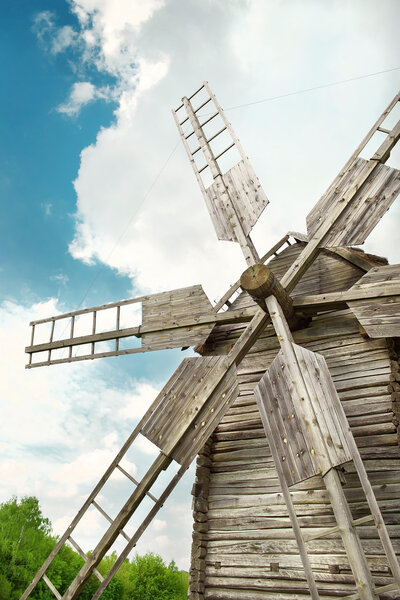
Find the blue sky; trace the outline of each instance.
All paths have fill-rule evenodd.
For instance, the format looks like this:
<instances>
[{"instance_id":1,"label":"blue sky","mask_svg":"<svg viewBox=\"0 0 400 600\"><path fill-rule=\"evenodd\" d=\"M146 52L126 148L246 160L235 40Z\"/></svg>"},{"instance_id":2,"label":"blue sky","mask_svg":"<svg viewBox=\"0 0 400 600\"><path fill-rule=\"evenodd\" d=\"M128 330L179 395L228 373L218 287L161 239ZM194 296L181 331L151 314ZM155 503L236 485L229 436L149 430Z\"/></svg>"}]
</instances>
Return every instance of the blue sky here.
<instances>
[{"instance_id":1,"label":"blue sky","mask_svg":"<svg viewBox=\"0 0 400 600\"><path fill-rule=\"evenodd\" d=\"M271 202L255 228L254 241L262 254L289 230L305 231L305 217L399 87L398 1L336 0L324 4L316 0L207 0L142 0L60 0L54 1L16 0L3 3L0 10L1 112L0 326L3 341L0 374L0 502L14 494L36 494L60 534L141 415L183 357L179 350L25 371L23 347L29 342L28 321L87 306L201 282L212 301L218 298L245 267L238 247L217 240L169 111L208 79L223 107L244 106L227 111ZM153 550L187 568L189 555L191 469L137 550ZM369 239L366 249L400 262L398 238L400 210L396 203ZM84 547L91 548L100 524L95 514L81 535ZM152 450L144 444L130 458L131 469L140 472ZM118 481L105 501L112 512L127 489ZM284 96L292 92L384 71L388 72L297 95ZM282 99L251 104L276 95ZM392 156L393 166L399 166L398 155Z\"/></svg>"}]
</instances>

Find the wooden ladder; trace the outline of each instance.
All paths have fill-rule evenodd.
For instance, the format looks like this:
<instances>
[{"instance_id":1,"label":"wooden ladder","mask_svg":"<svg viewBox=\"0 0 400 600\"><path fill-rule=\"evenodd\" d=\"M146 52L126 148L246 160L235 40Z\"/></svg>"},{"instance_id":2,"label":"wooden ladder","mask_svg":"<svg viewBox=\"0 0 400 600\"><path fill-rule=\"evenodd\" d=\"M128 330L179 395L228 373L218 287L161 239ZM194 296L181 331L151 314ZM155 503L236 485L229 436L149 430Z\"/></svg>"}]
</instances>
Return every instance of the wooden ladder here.
<instances>
[{"instance_id":1,"label":"wooden ladder","mask_svg":"<svg viewBox=\"0 0 400 600\"><path fill-rule=\"evenodd\" d=\"M77 597L93 573L101 583L92 599L98 599L120 566L135 546L138 540L158 512L218 423L238 395L238 388L235 363L229 364L225 357L186 358L178 368L140 421L49 555L20 599L26 600L40 581L44 581L57 599L71 600ZM68 541L84 559L84 564L62 597L46 573L53 560ZM122 460L140 433L162 450L139 482L120 464ZM107 481L116 470L120 472L136 487L114 520L100 505L97 497ZM75 528L91 507L95 507L109 523L109 527L88 557L73 536ZM125 539L125 546L105 578L96 570L100 562L119 536ZM150 498L153 504L143 520L132 536L128 536L124 528L136 510L145 498ZM174 459L180 466L158 498L149 491L162 471L166 470Z\"/></svg>"}]
</instances>

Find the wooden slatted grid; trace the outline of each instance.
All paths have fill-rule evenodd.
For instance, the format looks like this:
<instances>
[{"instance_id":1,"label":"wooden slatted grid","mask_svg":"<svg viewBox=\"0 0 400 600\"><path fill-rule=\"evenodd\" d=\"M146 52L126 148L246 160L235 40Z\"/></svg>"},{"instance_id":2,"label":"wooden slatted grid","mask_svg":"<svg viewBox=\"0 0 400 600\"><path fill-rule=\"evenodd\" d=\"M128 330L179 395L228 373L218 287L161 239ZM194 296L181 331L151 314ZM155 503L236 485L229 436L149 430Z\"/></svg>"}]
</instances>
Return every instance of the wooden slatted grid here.
<instances>
[{"instance_id":1,"label":"wooden slatted grid","mask_svg":"<svg viewBox=\"0 0 400 600\"><path fill-rule=\"evenodd\" d=\"M142 318L143 322L141 329L143 350L155 350L176 347L190 346L202 343L209 335L214 324L212 320L207 323L201 323L202 318L213 316L215 312L201 285L197 285L187 288L148 296L142 303ZM190 318L192 323L191 327L179 327L179 323Z\"/></svg>"},{"instance_id":2,"label":"wooden slatted grid","mask_svg":"<svg viewBox=\"0 0 400 600\"><path fill-rule=\"evenodd\" d=\"M200 285L196 285L159 294L149 295L81 310L31 322L31 344L24 349L29 355L28 368L105 357L144 352L155 350L195 345L202 343L208 336L216 321L216 313ZM138 326L121 328L121 308L135 304L142 307L142 324ZM98 314L103 311L113 311L113 320L115 328L97 333ZM76 318L85 315L91 318L91 332L85 335L76 335ZM41 343L34 343L38 327L50 325L49 341ZM68 331L70 337L54 340L54 328L57 321L64 325L63 335ZM136 338L141 341L139 346L121 348L120 341L127 338ZM34 355L47 352L46 360L32 361ZM106 342L114 345L114 349L105 350L97 345ZM88 348L84 353L72 354L79 347ZM65 351L64 356L54 355L54 351Z\"/></svg>"},{"instance_id":3,"label":"wooden slatted grid","mask_svg":"<svg viewBox=\"0 0 400 600\"><path fill-rule=\"evenodd\" d=\"M239 242L244 249L248 245L247 251L253 258L253 262L259 260L254 248L247 238L249 233L267 204L268 200L254 171L240 143L208 83L204 82L200 90L190 97L183 99L183 103L173 113L174 118L193 169L197 179L219 239ZM201 119L196 115L200 107L194 109L191 101L201 90L205 90L216 109L215 113L207 119ZM233 159L234 165L226 169L219 159L226 156L230 151L235 151L239 159ZM219 137L227 134L229 140L221 151L214 151L212 146ZM195 158L201 150L206 163L199 168ZM192 151L188 142L192 135L196 137L199 145ZM207 134L204 128L212 121L214 125L213 131ZM212 179L212 185L207 184L204 175L205 170ZM186 123L191 126L192 130L188 135L183 128ZM184 110L187 116L181 121L179 115Z\"/></svg>"},{"instance_id":4,"label":"wooden slatted grid","mask_svg":"<svg viewBox=\"0 0 400 600\"><path fill-rule=\"evenodd\" d=\"M225 411L228 405L236 398L238 392L235 366L228 370L228 366L224 357L186 358L160 393L154 403L154 410L142 427L141 433L161 449L163 453L170 456L180 463L187 459L188 453L193 457L197 454L197 450L206 440L218 423L221 406Z\"/></svg>"}]
</instances>

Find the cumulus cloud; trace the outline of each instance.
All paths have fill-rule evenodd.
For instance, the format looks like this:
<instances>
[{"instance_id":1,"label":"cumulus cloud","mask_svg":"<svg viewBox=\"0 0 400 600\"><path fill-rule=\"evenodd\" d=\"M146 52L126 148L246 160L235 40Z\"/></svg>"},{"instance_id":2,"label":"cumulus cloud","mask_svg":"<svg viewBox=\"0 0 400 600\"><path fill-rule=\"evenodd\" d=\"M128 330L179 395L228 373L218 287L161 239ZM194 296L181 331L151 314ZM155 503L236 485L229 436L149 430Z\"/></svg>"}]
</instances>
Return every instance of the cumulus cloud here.
<instances>
[{"instance_id":1,"label":"cumulus cloud","mask_svg":"<svg viewBox=\"0 0 400 600\"><path fill-rule=\"evenodd\" d=\"M68 99L57 107L57 111L70 117L78 114L84 106L97 99L110 99L110 92L109 88L96 88L90 81L82 81L80 82L75 82L73 85Z\"/></svg>"},{"instance_id":2,"label":"cumulus cloud","mask_svg":"<svg viewBox=\"0 0 400 600\"><path fill-rule=\"evenodd\" d=\"M130 276L136 289L147 293L201 282L212 299L216 299L245 267L238 246L228 242L218 242L189 164L179 142L169 109L179 104L181 96L193 92L206 76L222 102L227 107L365 73L362 63L377 71L387 65L398 44L394 35L386 39L380 26L374 39L376 23L374 3L363 4L363 21L359 23L361 4L331 9L313 4L312 19L301 3L282 2L273 4L256 1L213 5L213 20L209 19L209 9L195 0L191 0L184 11L178 11L174 4L151 3L135 16L129 11L117 15L108 2L74 2L75 10L97 49L93 62L110 74L118 74L115 122L98 133L96 142L82 151L79 172L74 184L77 196L76 232L69 249L73 257L88 263L99 260ZM260 255L289 230L305 230L305 216L336 174L384 106L395 88L393 77L381 78L373 87L367 79L356 86L330 88L327 92L294 96L279 103L262 104L227 112L271 201L253 232ZM384 11L391 31L391 7ZM135 64L127 60L125 48L130 48ZM396 259L387 242L383 252ZM169 35L174 26L180 35Z\"/></svg>"}]
</instances>

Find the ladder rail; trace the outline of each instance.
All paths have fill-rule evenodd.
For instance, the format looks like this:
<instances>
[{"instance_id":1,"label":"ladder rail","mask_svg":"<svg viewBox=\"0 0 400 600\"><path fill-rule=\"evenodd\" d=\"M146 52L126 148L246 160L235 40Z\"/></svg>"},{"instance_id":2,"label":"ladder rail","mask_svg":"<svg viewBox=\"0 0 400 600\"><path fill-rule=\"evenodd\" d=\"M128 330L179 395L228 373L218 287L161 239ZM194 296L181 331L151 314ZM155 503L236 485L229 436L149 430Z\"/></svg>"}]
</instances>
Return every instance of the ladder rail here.
<instances>
[{"instance_id":1,"label":"ladder rail","mask_svg":"<svg viewBox=\"0 0 400 600\"><path fill-rule=\"evenodd\" d=\"M43 564L36 574L31 583L21 596L20 600L26 600L45 574L48 568L85 514L98 494L110 477L139 434L142 427L145 422L149 417L154 409L151 405L130 435L105 472L82 506Z\"/></svg>"},{"instance_id":2,"label":"ladder rail","mask_svg":"<svg viewBox=\"0 0 400 600\"><path fill-rule=\"evenodd\" d=\"M386 556L394 579L400 592L400 565L395 554L386 525L383 518L371 484L359 451L351 431L348 439L348 443L352 454L352 459L359 477L360 482L372 515ZM348 423L343 409L335 411L343 429L350 431ZM332 387L334 382L325 378L325 385Z\"/></svg>"}]
</instances>

